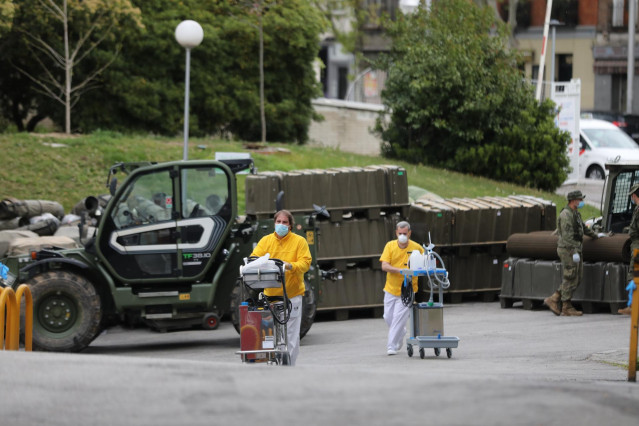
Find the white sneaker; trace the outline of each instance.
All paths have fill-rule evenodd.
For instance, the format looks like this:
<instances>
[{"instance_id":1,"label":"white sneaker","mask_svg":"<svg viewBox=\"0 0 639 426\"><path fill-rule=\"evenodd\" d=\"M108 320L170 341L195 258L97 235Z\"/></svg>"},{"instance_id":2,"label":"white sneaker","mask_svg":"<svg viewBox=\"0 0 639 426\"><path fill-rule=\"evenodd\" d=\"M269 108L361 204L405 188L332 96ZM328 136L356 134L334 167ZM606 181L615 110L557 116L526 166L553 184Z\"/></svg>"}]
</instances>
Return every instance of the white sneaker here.
<instances>
[{"instance_id":1,"label":"white sneaker","mask_svg":"<svg viewBox=\"0 0 639 426\"><path fill-rule=\"evenodd\" d=\"M392 349L388 349L387 351L387 355L396 355L397 353L398 352Z\"/></svg>"}]
</instances>

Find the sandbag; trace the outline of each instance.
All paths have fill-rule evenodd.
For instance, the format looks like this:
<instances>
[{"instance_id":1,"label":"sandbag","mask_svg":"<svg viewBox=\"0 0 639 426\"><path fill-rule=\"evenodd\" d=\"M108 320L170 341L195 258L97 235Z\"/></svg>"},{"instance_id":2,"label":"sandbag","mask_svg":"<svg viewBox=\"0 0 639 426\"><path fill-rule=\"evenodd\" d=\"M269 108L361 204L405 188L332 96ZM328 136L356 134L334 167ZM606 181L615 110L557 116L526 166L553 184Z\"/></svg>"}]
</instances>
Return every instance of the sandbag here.
<instances>
[{"instance_id":1,"label":"sandbag","mask_svg":"<svg viewBox=\"0 0 639 426\"><path fill-rule=\"evenodd\" d=\"M64 207L59 203L54 201L42 200L18 200L14 198L6 198L0 202L0 220L11 219L17 217L24 217L29 218L41 215L45 213L50 213L60 219L64 216Z\"/></svg>"},{"instance_id":2,"label":"sandbag","mask_svg":"<svg viewBox=\"0 0 639 426\"><path fill-rule=\"evenodd\" d=\"M26 230L35 232L38 236L51 236L55 233L59 226L60 222L55 217L50 219L45 219L16 229L22 230Z\"/></svg>"},{"instance_id":3,"label":"sandbag","mask_svg":"<svg viewBox=\"0 0 639 426\"><path fill-rule=\"evenodd\" d=\"M508 238L506 248L510 257L552 260L558 260L557 249L558 236L552 231L539 231L528 233L517 233L513 234ZM583 243L583 255L584 261L593 262L617 262L628 263L630 259L630 237L626 234L614 234L614 235L594 240L589 237L585 236Z\"/></svg>"},{"instance_id":4,"label":"sandbag","mask_svg":"<svg viewBox=\"0 0 639 426\"><path fill-rule=\"evenodd\" d=\"M22 255L27 254L34 250L38 251L45 248L80 248L81 246L72 239L64 236L42 236L44 237L21 238L17 238L10 243L8 250L8 255L11 256Z\"/></svg>"},{"instance_id":5,"label":"sandbag","mask_svg":"<svg viewBox=\"0 0 639 426\"><path fill-rule=\"evenodd\" d=\"M22 226L25 226L29 224L29 220L25 218L16 217L16 218L4 220L0 220L0 230L14 230Z\"/></svg>"},{"instance_id":6,"label":"sandbag","mask_svg":"<svg viewBox=\"0 0 639 426\"><path fill-rule=\"evenodd\" d=\"M12 241L13 241L19 238L36 238L39 236L37 234L31 231L23 230L4 230L0 232L0 258L4 257L6 254Z\"/></svg>"},{"instance_id":7,"label":"sandbag","mask_svg":"<svg viewBox=\"0 0 639 426\"><path fill-rule=\"evenodd\" d=\"M72 239L79 244L83 245L83 240L86 244L87 239L93 237L97 228L92 226L85 225L85 227L82 238L80 235L80 231L78 225L69 225L67 226L60 226L55 232L54 236L63 236L68 237Z\"/></svg>"}]
</instances>

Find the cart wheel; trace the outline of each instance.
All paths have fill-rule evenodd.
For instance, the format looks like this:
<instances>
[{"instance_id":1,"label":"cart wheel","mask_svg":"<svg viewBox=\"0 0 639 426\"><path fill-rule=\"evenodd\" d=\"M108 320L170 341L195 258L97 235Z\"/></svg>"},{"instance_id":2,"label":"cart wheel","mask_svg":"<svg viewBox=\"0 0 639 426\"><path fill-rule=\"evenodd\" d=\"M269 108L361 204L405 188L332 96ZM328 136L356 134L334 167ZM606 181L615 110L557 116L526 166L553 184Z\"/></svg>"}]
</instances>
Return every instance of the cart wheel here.
<instances>
[{"instance_id":1,"label":"cart wheel","mask_svg":"<svg viewBox=\"0 0 639 426\"><path fill-rule=\"evenodd\" d=\"M434 352L436 356L440 356L440 348L434 348Z\"/></svg>"},{"instance_id":2,"label":"cart wheel","mask_svg":"<svg viewBox=\"0 0 639 426\"><path fill-rule=\"evenodd\" d=\"M446 353L448 358L451 358L452 356L452 349L450 348L446 348Z\"/></svg>"},{"instance_id":3,"label":"cart wheel","mask_svg":"<svg viewBox=\"0 0 639 426\"><path fill-rule=\"evenodd\" d=\"M409 357L412 357L413 355L413 349L412 345L407 345L407 352Z\"/></svg>"},{"instance_id":4,"label":"cart wheel","mask_svg":"<svg viewBox=\"0 0 639 426\"><path fill-rule=\"evenodd\" d=\"M425 353L424 348L420 348L419 350L420 358L423 359L425 358Z\"/></svg>"}]
</instances>

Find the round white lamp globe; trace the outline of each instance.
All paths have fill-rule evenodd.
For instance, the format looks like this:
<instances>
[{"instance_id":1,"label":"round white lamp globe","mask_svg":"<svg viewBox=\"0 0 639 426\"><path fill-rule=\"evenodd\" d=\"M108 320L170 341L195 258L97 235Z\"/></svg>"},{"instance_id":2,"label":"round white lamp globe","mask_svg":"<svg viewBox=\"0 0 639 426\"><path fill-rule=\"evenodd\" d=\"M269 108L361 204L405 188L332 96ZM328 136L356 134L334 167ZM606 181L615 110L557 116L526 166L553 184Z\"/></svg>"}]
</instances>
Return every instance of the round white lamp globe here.
<instances>
[{"instance_id":1,"label":"round white lamp globe","mask_svg":"<svg viewBox=\"0 0 639 426\"><path fill-rule=\"evenodd\" d=\"M176 28L175 33L175 37L178 43L183 47L189 49L198 46L202 42L203 38L203 30L200 24L195 21L191 20L185 20L180 23Z\"/></svg>"}]
</instances>

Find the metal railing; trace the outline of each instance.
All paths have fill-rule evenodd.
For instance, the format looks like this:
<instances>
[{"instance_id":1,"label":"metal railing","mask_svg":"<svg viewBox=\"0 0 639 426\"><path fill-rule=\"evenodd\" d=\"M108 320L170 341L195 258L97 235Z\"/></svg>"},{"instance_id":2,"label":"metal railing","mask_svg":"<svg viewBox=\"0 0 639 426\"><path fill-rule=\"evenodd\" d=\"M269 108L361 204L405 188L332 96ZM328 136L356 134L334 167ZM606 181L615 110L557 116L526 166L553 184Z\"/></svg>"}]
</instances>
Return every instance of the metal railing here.
<instances>
[{"instance_id":1,"label":"metal railing","mask_svg":"<svg viewBox=\"0 0 639 426\"><path fill-rule=\"evenodd\" d=\"M33 321L33 300L30 288L25 284L21 284L15 292L11 287L0 288L0 350L19 350L20 320L20 308L23 295L25 299L25 351L32 351ZM5 322L5 312L6 314L6 325Z\"/></svg>"}]
</instances>

